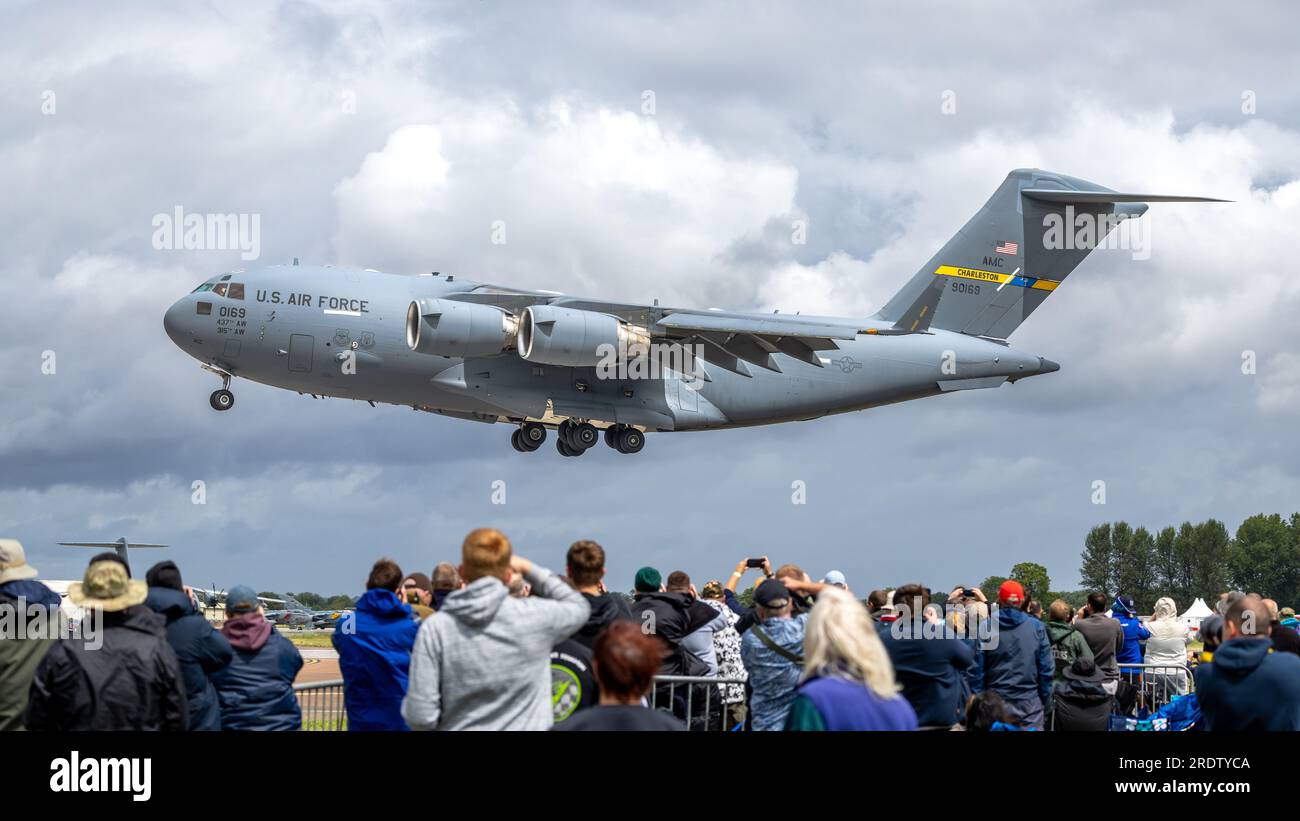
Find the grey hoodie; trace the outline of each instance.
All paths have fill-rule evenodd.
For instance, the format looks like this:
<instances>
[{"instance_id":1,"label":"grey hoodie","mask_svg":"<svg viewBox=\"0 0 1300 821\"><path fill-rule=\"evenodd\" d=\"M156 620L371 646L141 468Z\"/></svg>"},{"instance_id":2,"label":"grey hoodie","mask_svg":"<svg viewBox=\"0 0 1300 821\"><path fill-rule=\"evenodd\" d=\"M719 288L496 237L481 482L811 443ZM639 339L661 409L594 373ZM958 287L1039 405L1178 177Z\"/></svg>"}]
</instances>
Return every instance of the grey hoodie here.
<instances>
[{"instance_id":1,"label":"grey hoodie","mask_svg":"<svg viewBox=\"0 0 1300 821\"><path fill-rule=\"evenodd\" d=\"M553 645L567 638L587 622L590 608L584 597L548 570L534 565L525 577L533 589L530 598L510 598L506 587L498 578L484 577L448 595L439 611L422 621L411 656L409 685L402 706L402 715L411 730L505 730L548 730L552 724L550 656Z\"/></svg>"}]
</instances>

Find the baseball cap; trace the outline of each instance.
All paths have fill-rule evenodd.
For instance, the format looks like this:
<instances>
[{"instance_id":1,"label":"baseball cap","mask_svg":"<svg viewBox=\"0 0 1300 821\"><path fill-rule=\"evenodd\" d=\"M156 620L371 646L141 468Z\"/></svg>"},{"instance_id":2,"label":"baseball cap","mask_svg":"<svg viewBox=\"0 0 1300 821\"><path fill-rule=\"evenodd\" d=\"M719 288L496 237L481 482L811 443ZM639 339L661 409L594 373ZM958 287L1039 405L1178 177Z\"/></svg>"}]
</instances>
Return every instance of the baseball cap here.
<instances>
[{"instance_id":1,"label":"baseball cap","mask_svg":"<svg viewBox=\"0 0 1300 821\"><path fill-rule=\"evenodd\" d=\"M822 582L826 584L838 586L846 586L846 579L843 573L837 570L832 570L827 572Z\"/></svg>"},{"instance_id":2,"label":"baseball cap","mask_svg":"<svg viewBox=\"0 0 1300 821\"><path fill-rule=\"evenodd\" d=\"M1007 580L999 587L998 598L999 603L1005 604L1018 605L1022 604L1025 598L1024 590L1021 584L1014 580Z\"/></svg>"},{"instance_id":3,"label":"baseball cap","mask_svg":"<svg viewBox=\"0 0 1300 821\"><path fill-rule=\"evenodd\" d=\"M701 598L720 599L724 597L724 591L723 586L718 580L711 580L705 584L701 592Z\"/></svg>"},{"instance_id":4,"label":"baseball cap","mask_svg":"<svg viewBox=\"0 0 1300 821\"><path fill-rule=\"evenodd\" d=\"M753 596L755 602L761 606L770 609L778 609L787 605L790 600L790 593L783 583L775 579L767 579L758 585Z\"/></svg>"},{"instance_id":5,"label":"baseball cap","mask_svg":"<svg viewBox=\"0 0 1300 821\"><path fill-rule=\"evenodd\" d=\"M256 593L252 588L245 585L237 585L228 591L226 598L225 606L226 612L236 614L254 612L260 607L260 601Z\"/></svg>"}]
</instances>

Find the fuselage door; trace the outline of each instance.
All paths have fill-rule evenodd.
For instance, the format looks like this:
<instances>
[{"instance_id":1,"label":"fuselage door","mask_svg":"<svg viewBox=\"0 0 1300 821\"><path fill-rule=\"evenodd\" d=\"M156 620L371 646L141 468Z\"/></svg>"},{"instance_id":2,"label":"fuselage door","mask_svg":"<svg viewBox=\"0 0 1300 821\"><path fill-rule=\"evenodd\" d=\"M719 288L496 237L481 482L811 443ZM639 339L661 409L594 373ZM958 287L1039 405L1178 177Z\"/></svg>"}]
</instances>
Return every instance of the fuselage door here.
<instances>
[{"instance_id":1,"label":"fuselage door","mask_svg":"<svg viewBox=\"0 0 1300 821\"><path fill-rule=\"evenodd\" d=\"M312 369L313 359L314 337L310 335L300 334L291 334L288 361L288 368L289 372L310 373Z\"/></svg>"}]
</instances>

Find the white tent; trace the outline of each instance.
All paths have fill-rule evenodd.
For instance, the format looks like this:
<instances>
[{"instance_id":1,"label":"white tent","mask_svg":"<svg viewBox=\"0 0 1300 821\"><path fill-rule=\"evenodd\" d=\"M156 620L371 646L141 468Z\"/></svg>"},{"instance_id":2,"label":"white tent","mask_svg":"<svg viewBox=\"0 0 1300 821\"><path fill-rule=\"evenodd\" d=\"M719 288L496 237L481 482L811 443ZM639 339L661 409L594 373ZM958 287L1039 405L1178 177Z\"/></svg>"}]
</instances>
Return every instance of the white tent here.
<instances>
[{"instance_id":1,"label":"white tent","mask_svg":"<svg viewBox=\"0 0 1300 821\"><path fill-rule=\"evenodd\" d=\"M1194 602L1179 618L1193 630L1199 630L1202 619L1215 613L1206 604L1203 599L1198 597Z\"/></svg>"}]
</instances>

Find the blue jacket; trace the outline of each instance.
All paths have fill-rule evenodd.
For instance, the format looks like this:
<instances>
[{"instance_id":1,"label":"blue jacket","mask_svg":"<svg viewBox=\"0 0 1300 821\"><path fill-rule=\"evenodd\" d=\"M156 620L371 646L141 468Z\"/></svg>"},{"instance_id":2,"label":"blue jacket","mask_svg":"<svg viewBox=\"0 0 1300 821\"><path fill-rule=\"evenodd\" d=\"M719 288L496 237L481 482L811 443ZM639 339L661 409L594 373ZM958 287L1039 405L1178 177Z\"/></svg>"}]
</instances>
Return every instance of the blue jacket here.
<instances>
[{"instance_id":1,"label":"blue jacket","mask_svg":"<svg viewBox=\"0 0 1300 821\"><path fill-rule=\"evenodd\" d=\"M892 663L904 697L911 705L921 726L950 726L958 721L964 713L968 692L964 674L973 665L975 653L967 642L957 637L927 637L910 629L914 624L896 621L878 624L877 628Z\"/></svg>"},{"instance_id":2,"label":"blue jacket","mask_svg":"<svg viewBox=\"0 0 1300 821\"><path fill-rule=\"evenodd\" d=\"M1265 639L1237 637L1224 642L1214 653L1212 663L1198 665L1195 672L1196 698L1203 716L1203 728L1212 731L1245 731L1300 730L1300 657L1290 653L1270 653L1271 643Z\"/></svg>"},{"instance_id":3,"label":"blue jacket","mask_svg":"<svg viewBox=\"0 0 1300 821\"><path fill-rule=\"evenodd\" d=\"M277 631L260 613L254 612L227 619L221 631L233 649L232 662L211 676L218 694L223 730L301 730L301 710L293 689L293 682L303 663L298 649Z\"/></svg>"},{"instance_id":4,"label":"blue jacket","mask_svg":"<svg viewBox=\"0 0 1300 821\"><path fill-rule=\"evenodd\" d=\"M897 696L883 700L862 683L833 677L818 676L808 680L799 687L795 706L792 710L786 728L793 730L821 729L827 731L908 731L917 729L917 717L907 700ZM808 716L806 707L810 707L815 716Z\"/></svg>"},{"instance_id":5,"label":"blue jacket","mask_svg":"<svg viewBox=\"0 0 1300 821\"><path fill-rule=\"evenodd\" d=\"M973 692L994 691L1005 698L1022 700L1038 694L1046 710L1051 710L1053 680L1055 667L1045 626L1038 620L1015 608L1001 607L997 612L996 646L983 649L975 653L975 668L971 683Z\"/></svg>"},{"instance_id":6,"label":"blue jacket","mask_svg":"<svg viewBox=\"0 0 1300 821\"><path fill-rule=\"evenodd\" d=\"M1116 654L1116 662L1122 664L1140 664L1143 660L1142 648L1140 642L1150 638L1151 634L1138 618L1117 607L1113 608L1112 615L1123 627L1125 641L1122 650Z\"/></svg>"},{"instance_id":7,"label":"blue jacket","mask_svg":"<svg viewBox=\"0 0 1300 821\"><path fill-rule=\"evenodd\" d=\"M193 731L219 731L221 727L220 707L216 691L210 680L211 675L228 664L232 658L232 650L229 643L195 608L188 595L183 591L162 587L150 587L144 605L166 619L166 633L168 641L177 657L188 703L189 729Z\"/></svg>"},{"instance_id":8,"label":"blue jacket","mask_svg":"<svg viewBox=\"0 0 1300 821\"><path fill-rule=\"evenodd\" d=\"M410 607L389 590L370 589L358 601L355 612L343 617L336 626L332 641L339 654L339 665L345 685L345 700L349 730L366 731L401 731L409 729L401 716L401 705L407 689L411 653L419 627Z\"/></svg>"}]
</instances>

